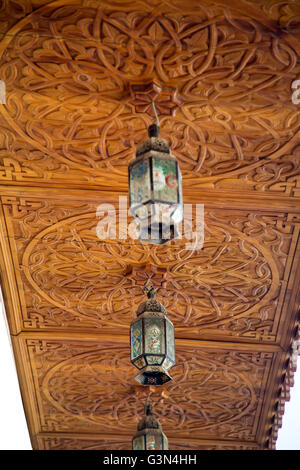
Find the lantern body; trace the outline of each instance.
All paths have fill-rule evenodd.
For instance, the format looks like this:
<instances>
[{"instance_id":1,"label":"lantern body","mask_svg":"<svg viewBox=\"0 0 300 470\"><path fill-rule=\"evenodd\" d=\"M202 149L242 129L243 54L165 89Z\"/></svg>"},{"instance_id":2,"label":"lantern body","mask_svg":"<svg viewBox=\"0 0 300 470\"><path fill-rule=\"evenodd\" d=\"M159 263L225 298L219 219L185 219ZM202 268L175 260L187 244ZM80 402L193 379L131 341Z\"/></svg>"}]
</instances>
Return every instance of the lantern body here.
<instances>
[{"instance_id":1,"label":"lantern body","mask_svg":"<svg viewBox=\"0 0 300 470\"><path fill-rule=\"evenodd\" d=\"M135 436L132 441L132 450L168 450L168 440L164 433L160 431L155 433L156 430L149 429Z\"/></svg>"},{"instance_id":2,"label":"lantern body","mask_svg":"<svg viewBox=\"0 0 300 470\"><path fill-rule=\"evenodd\" d=\"M182 181L180 169L177 160L170 152L168 143L164 140L158 137L158 128L154 124L154 132L149 131L150 139L138 146L136 154L136 159L129 164L129 187L130 211L139 227L139 239L150 243L161 244L178 236L178 231L176 225L183 219L182 186Z\"/></svg>"},{"instance_id":3,"label":"lantern body","mask_svg":"<svg viewBox=\"0 0 300 470\"><path fill-rule=\"evenodd\" d=\"M166 316L165 308L155 299L151 299L141 304L137 312L138 318L132 322L130 330L131 354L131 361L133 365L139 369L139 373L136 377L136 380L143 385L161 385L172 379L168 371L175 363L174 328L172 323Z\"/></svg>"}]
</instances>

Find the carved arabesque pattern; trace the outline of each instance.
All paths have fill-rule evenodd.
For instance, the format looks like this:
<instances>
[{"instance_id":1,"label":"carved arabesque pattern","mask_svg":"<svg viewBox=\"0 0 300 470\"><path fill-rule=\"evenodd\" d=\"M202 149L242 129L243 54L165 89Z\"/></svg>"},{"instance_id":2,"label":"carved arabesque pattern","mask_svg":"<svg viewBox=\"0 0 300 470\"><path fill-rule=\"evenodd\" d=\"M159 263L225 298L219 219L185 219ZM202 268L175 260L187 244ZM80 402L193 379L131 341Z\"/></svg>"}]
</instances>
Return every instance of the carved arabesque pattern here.
<instances>
[{"instance_id":1,"label":"carved arabesque pattern","mask_svg":"<svg viewBox=\"0 0 300 470\"><path fill-rule=\"evenodd\" d=\"M147 272L163 273L158 293L176 326L177 339L183 344L195 344L195 348L178 348L177 365L171 370L175 380L163 391L150 391L158 414L168 435L176 428L176 435L207 440L204 448L223 448L222 439L232 440L232 448L260 448L274 445L278 423L274 403L281 414L283 398L277 392L278 365L292 325L296 248L300 217L292 212L300 195L299 107L291 102L291 83L299 77L299 1L255 0L182 1L141 0L136 4L120 0L50 2L46 0L4 0L0 7L0 53L1 77L7 85L6 105L0 105L0 173L4 218L0 220L4 265L9 267L9 284L16 277L17 290L7 291L15 344L25 344L18 359L25 402L35 442L42 448L128 448L117 428L120 421L123 436L134 433L146 394L134 381L135 370L128 365L129 351L114 341L126 336L135 308L142 299L141 284L134 277L145 265ZM135 91L146 82L164 91L156 97L162 132L180 161L188 196L195 203L195 189L216 190L216 207L224 207L224 201L243 192L239 209L206 210L206 242L202 252L188 252L178 242L179 254L169 245L151 253L137 243L108 243L105 249L94 233L96 206L83 200L76 187L127 192L127 165L138 143L146 138L146 127L152 120L150 101ZM74 202L56 189L45 198L40 186L72 187ZM99 445L90 437L108 428L114 435L114 445L108 437ZM269 192L266 201L252 211L255 196L249 192ZM171 437L171 449L187 448ZM34 330L32 339L25 341L29 330ZM248 340L251 352L243 352ZM274 207L277 196L279 211Z\"/></svg>"},{"instance_id":2,"label":"carved arabesque pattern","mask_svg":"<svg viewBox=\"0 0 300 470\"><path fill-rule=\"evenodd\" d=\"M151 246L131 239L121 240L98 240L96 233L96 206L91 213L92 204L62 205L54 206L48 203L25 201L21 204L8 206L15 216L13 226L19 237L16 241L19 262L22 267L26 309L24 319L26 327L54 327L123 328L128 329L138 305L144 298L140 283L130 274L133 267L151 266L165 269L166 281L159 289L158 293L178 331L213 332L241 335L263 329L271 333L279 292L279 283L283 276L292 236L291 228L281 228L276 215L267 216L243 215L230 211L221 215L218 211L205 212L205 246L200 250L187 249L186 244L191 241L184 238L159 247ZM286 224L284 216L281 223Z\"/></svg>"},{"instance_id":3,"label":"carved arabesque pattern","mask_svg":"<svg viewBox=\"0 0 300 470\"><path fill-rule=\"evenodd\" d=\"M293 218L284 214L257 215L235 211L205 211L204 247L200 250L187 249L186 244L191 241L184 238L159 247L150 246L131 239L127 236L126 240L100 240L96 234L96 205L84 202L58 201L54 204L46 200L3 198L11 236L15 238L15 257L21 268L21 282L23 286L23 322L25 328L98 328L111 330L117 328L128 329L138 305L144 298L140 282L132 272L143 270L143 266L153 269L163 269L165 281L160 285L158 294L168 311L178 333L189 333L197 336L211 334L252 337L256 339L274 340L276 315L285 286L280 287L280 280L287 276L286 265L293 255L291 241L295 235Z\"/></svg>"},{"instance_id":4,"label":"carved arabesque pattern","mask_svg":"<svg viewBox=\"0 0 300 470\"><path fill-rule=\"evenodd\" d=\"M78 341L43 341L27 340L27 345L33 369L37 375L38 385L38 394L44 431L52 431L89 430L95 431L104 427L108 432L133 433L142 413L143 402L148 392L142 387L135 385L134 374L128 362L128 347ZM166 432L174 433L180 430L182 434L202 436L204 432L209 435L222 435L226 428L228 439L234 439L239 432L241 439L251 440L255 431L255 421L250 413L259 413L259 397L263 381L264 369L270 365L272 354L250 353L252 354L221 350L215 351L197 350L178 347L177 352L177 364L172 370L173 381L164 386L164 394L155 389L151 394L151 400Z\"/></svg>"},{"instance_id":5,"label":"carved arabesque pattern","mask_svg":"<svg viewBox=\"0 0 300 470\"><path fill-rule=\"evenodd\" d=\"M128 161L133 157L136 145L145 138L146 128L152 119L145 113L136 113L129 88L136 82L156 79L161 88L168 87L176 92L182 102L174 116L161 116L162 137L168 140L187 178L193 179L193 171L210 180L234 177L247 174L270 159L276 160L286 153L297 137L300 123L298 109L291 101L291 82L300 72L296 54L291 45L276 36L256 21L248 18L238 19L230 9L208 5L198 5L197 13L179 11L179 5L160 5L153 14L147 10L134 12L126 6L121 9L118 2L101 3L96 9L93 3L82 1L80 6L71 3L60 7L40 9L38 14L29 15L9 33L2 45L1 73L7 85L8 95L7 105L0 108L9 126L23 141L32 155L21 169L13 152L2 160L6 178L34 179L42 172L39 168L41 162L54 170L47 169L49 178L60 178L61 169L82 170L87 178L102 181L104 169L110 178L120 177L125 182ZM289 85L285 77L290 77Z\"/></svg>"}]
</instances>

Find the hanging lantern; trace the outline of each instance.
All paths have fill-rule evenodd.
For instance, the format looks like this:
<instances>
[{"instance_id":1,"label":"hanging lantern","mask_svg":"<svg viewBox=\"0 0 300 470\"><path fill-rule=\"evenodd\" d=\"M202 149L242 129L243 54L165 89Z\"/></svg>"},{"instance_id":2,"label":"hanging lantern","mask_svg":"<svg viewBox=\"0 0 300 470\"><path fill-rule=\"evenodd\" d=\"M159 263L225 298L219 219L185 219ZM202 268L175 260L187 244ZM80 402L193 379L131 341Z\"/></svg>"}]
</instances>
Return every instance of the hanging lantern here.
<instances>
[{"instance_id":1,"label":"hanging lantern","mask_svg":"<svg viewBox=\"0 0 300 470\"><path fill-rule=\"evenodd\" d=\"M139 235L139 240L155 244L162 244L179 236L177 225L183 219L182 186L182 182L180 170L177 160L170 152L169 144L158 136L160 130L157 118L157 124L150 125L148 129L149 139L138 146L135 160L130 163L128 171L129 175L129 197L130 211L138 227Z\"/></svg>"},{"instance_id":2,"label":"hanging lantern","mask_svg":"<svg viewBox=\"0 0 300 470\"><path fill-rule=\"evenodd\" d=\"M168 450L168 439L162 431L161 425L157 419L153 415L152 411L152 407L147 400L145 406L145 417L142 418L138 425L137 432L132 440L132 450Z\"/></svg>"},{"instance_id":3,"label":"hanging lantern","mask_svg":"<svg viewBox=\"0 0 300 470\"><path fill-rule=\"evenodd\" d=\"M172 323L166 316L167 313L165 308L156 298L156 289L149 285L149 279L145 285L144 290L148 296L148 300L142 303L137 310L137 319L132 322L130 330L131 352L131 361L133 365L139 369L139 373L136 377L136 380L143 385L161 385L172 379L168 371L175 363L174 328Z\"/></svg>"}]
</instances>

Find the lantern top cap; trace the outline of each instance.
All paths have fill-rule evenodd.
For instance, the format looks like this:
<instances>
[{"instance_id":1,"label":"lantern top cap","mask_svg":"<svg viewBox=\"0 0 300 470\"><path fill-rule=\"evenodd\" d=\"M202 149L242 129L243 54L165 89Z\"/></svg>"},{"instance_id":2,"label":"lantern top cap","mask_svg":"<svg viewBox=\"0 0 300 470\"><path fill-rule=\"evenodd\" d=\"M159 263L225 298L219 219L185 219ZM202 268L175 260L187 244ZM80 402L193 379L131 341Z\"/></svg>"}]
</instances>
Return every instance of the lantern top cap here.
<instances>
[{"instance_id":1,"label":"lantern top cap","mask_svg":"<svg viewBox=\"0 0 300 470\"><path fill-rule=\"evenodd\" d=\"M169 145L167 141L159 137L160 129L159 123L158 121L149 125L148 129L148 133L149 139L143 142L137 146L136 157L140 156L151 151L154 151L168 154L171 157Z\"/></svg>"},{"instance_id":2,"label":"lantern top cap","mask_svg":"<svg viewBox=\"0 0 300 470\"><path fill-rule=\"evenodd\" d=\"M148 134L150 138L153 137L159 137L160 129L159 125L155 124L151 124L148 128Z\"/></svg>"},{"instance_id":3,"label":"lantern top cap","mask_svg":"<svg viewBox=\"0 0 300 470\"><path fill-rule=\"evenodd\" d=\"M145 415L140 421L138 424L138 431L141 431L147 429L161 429L161 425L160 423L153 415L152 405L149 402L149 396L146 401L144 409L145 411Z\"/></svg>"},{"instance_id":4,"label":"lantern top cap","mask_svg":"<svg viewBox=\"0 0 300 470\"><path fill-rule=\"evenodd\" d=\"M147 140L138 145L136 151L136 157L138 157L142 155L151 151L159 152L164 154L168 154L169 157L172 157L169 145L167 141L159 137L149 137L151 138Z\"/></svg>"},{"instance_id":5,"label":"lantern top cap","mask_svg":"<svg viewBox=\"0 0 300 470\"><path fill-rule=\"evenodd\" d=\"M143 290L146 294L148 298L149 299L144 302L142 302L139 306L137 310L137 315L140 315L145 312L153 312L166 314L166 310L165 308L156 298L157 289L154 288L152 281L148 278L144 286Z\"/></svg>"},{"instance_id":6,"label":"lantern top cap","mask_svg":"<svg viewBox=\"0 0 300 470\"><path fill-rule=\"evenodd\" d=\"M152 299L156 300L156 297L157 289L154 288L153 283L150 279L151 278L148 278L144 286L144 289L143 289L146 294L148 298L148 299Z\"/></svg>"}]
</instances>

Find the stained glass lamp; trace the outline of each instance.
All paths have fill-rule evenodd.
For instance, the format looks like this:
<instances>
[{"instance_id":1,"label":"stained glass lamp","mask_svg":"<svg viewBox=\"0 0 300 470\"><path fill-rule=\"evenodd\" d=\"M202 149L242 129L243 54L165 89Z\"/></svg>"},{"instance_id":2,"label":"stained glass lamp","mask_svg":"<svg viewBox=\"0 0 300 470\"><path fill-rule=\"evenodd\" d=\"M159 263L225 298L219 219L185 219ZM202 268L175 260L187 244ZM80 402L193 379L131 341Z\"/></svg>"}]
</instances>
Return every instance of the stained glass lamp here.
<instances>
[{"instance_id":1,"label":"stained glass lamp","mask_svg":"<svg viewBox=\"0 0 300 470\"><path fill-rule=\"evenodd\" d=\"M178 236L177 224L183 219L182 186L182 181L180 169L177 160L170 152L169 144L164 140L159 137L160 128L157 124L153 124L148 127L149 140L142 143L137 147L136 157L129 165L128 171L129 179L129 199L130 211L138 227L139 235L139 240L155 244L162 244Z\"/></svg>"},{"instance_id":2,"label":"stained glass lamp","mask_svg":"<svg viewBox=\"0 0 300 470\"><path fill-rule=\"evenodd\" d=\"M149 299L141 304L137 310L137 319L132 322L130 329L131 355L131 362L139 371L136 380L143 385L162 385L172 379L168 371L175 363L174 327L172 323L167 317L167 313L165 308L156 298L156 291L153 286L149 286L149 279L144 289Z\"/></svg>"},{"instance_id":3,"label":"stained glass lamp","mask_svg":"<svg viewBox=\"0 0 300 470\"><path fill-rule=\"evenodd\" d=\"M141 420L138 425L137 432L132 440L132 450L168 450L168 439L162 431L161 425L159 421L153 416L152 407L146 402L145 407L145 416Z\"/></svg>"}]
</instances>

